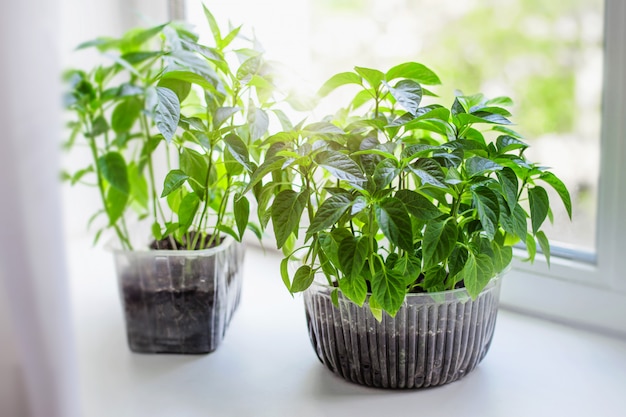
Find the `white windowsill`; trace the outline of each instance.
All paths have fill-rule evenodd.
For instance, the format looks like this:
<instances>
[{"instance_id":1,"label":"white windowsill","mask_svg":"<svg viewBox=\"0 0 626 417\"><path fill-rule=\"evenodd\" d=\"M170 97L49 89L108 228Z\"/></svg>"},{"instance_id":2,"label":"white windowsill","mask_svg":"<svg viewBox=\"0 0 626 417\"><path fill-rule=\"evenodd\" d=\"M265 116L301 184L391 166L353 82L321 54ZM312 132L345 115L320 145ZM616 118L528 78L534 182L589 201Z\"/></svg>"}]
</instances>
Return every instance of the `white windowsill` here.
<instances>
[{"instance_id":1,"label":"white windowsill","mask_svg":"<svg viewBox=\"0 0 626 417\"><path fill-rule=\"evenodd\" d=\"M429 417L444 416L484 417L583 416L619 417L626 415L626 341L505 311L500 312L492 347L483 362L464 379L443 387L414 391L390 391L366 388L343 381L320 364L308 339L301 297L290 298L278 275L279 258L276 253L249 246L246 256L243 297L222 344L214 354L197 356L132 354L126 346L125 333L112 256L102 250L89 248L89 241L73 241L68 248L74 319L77 340L83 417L231 416L278 417L423 415Z\"/></svg>"}]
</instances>

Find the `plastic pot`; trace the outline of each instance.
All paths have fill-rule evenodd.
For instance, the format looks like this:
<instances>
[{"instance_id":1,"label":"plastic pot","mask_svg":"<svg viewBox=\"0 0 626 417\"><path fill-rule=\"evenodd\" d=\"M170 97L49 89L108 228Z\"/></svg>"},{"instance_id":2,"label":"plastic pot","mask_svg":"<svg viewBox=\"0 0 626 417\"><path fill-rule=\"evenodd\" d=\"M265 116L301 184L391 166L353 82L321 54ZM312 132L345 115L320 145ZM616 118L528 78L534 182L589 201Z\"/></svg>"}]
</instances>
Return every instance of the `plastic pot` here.
<instances>
[{"instance_id":1,"label":"plastic pot","mask_svg":"<svg viewBox=\"0 0 626 417\"><path fill-rule=\"evenodd\" d=\"M394 318L384 312L381 323L375 319L366 303L360 307L339 294L339 306L335 306L331 300L331 291L335 288L315 282L304 294L306 316L311 342L321 362L331 371L349 381L367 386L398 389L416 389L442 385L458 380L474 369L487 353L493 336L497 315L501 280L498 276L492 280L474 301L464 288L445 292L426 294L408 294L402 307Z\"/></svg>"},{"instance_id":2,"label":"plastic pot","mask_svg":"<svg viewBox=\"0 0 626 417\"><path fill-rule=\"evenodd\" d=\"M240 300L244 249L242 245L230 238L226 238L219 246L204 250L158 250L128 251L114 250L114 255L126 326L129 349L135 352L146 353L169 353L196 354L213 352L220 344Z\"/></svg>"}]
</instances>

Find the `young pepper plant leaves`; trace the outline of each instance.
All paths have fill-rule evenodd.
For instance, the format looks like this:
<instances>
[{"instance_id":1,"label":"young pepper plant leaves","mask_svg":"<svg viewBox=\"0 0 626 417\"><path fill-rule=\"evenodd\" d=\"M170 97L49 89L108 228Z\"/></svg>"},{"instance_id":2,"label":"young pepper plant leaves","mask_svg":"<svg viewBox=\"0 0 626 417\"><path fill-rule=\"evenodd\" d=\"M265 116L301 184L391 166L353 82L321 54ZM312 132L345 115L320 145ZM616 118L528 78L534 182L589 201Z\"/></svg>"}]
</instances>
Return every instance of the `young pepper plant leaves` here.
<instances>
[{"instance_id":1,"label":"young pepper plant leaves","mask_svg":"<svg viewBox=\"0 0 626 417\"><path fill-rule=\"evenodd\" d=\"M375 208L376 219L384 235L395 245L405 250L409 251L413 251L413 238L411 220L404 205L399 199L391 197L387 197L379 203L374 206Z\"/></svg>"},{"instance_id":2,"label":"young pepper plant leaves","mask_svg":"<svg viewBox=\"0 0 626 417\"><path fill-rule=\"evenodd\" d=\"M334 194L321 204L307 231L307 235L309 236L329 228L338 221L341 217L352 204L353 202L349 195L343 194Z\"/></svg>"},{"instance_id":3,"label":"young pepper plant leaves","mask_svg":"<svg viewBox=\"0 0 626 417\"><path fill-rule=\"evenodd\" d=\"M434 220L427 223L424 233L422 250L423 256L424 269L428 269L447 258L452 251L455 245L457 239L458 229L452 218L442 220Z\"/></svg>"},{"instance_id":4,"label":"young pepper plant leaves","mask_svg":"<svg viewBox=\"0 0 626 417\"><path fill-rule=\"evenodd\" d=\"M157 104L155 110L154 117L157 128L161 133L168 143L170 143L176 131L180 117L180 103L178 98L172 90L162 87L156 87Z\"/></svg>"},{"instance_id":5,"label":"young pepper plant leaves","mask_svg":"<svg viewBox=\"0 0 626 417\"><path fill-rule=\"evenodd\" d=\"M482 290L493 276L493 266L491 258L487 255L482 253L477 254L470 250L468 259L462 272L465 286L472 299L476 299Z\"/></svg>"},{"instance_id":6,"label":"young pepper plant leaves","mask_svg":"<svg viewBox=\"0 0 626 417\"><path fill-rule=\"evenodd\" d=\"M292 190L283 190L276 196L271 208L271 217L276 240L277 248L280 249L285 243L291 234L297 235L301 216L304 208L305 208L309 193L308 190L298 193Z\"/></svg>"},{"instance_id":7,"label":"young pepper plant leaves","mask_svg":"<svg viewBox=\"0 0 626 417\"><path fill-rule=\"evenodd\" d=\"M312 283L314 279L314 272L309 265L303 265L299 267L294 276L293 282L291 283L290 290L292 294L306 290Z\"/></svg>"},{"instance_id":8,"label":"young pepper plant leaves","mask_svg":"<svg viewBox=\"0 0 626 417\"><path fill-rule=\"evenodd\" d=\"M549 206L549 199L547 193L543 187L537 186L529 189L528 192L529 201L531 218L532 230L535 235L538 232L541 225L545 220L548 214Z\"/></svg>"},{"instance_id":9,"label":"young pepper plant leaves","mask_svg":"<svg viewBox=\"0 0 626 417\"><path fill-rule=\"evenodd\" d=\"M485 186L480 186L472 191L472 198L473 204L478 213L478 217L489 239L492 241L498 228L499 215L500 213L498 198L494 191Z\"/></svg>"},{"instance_id":10,"label":"young pepper plant leaves","mask_svg":"<svg viewBox=\"0 0 626 417\"><path fill-rule=\"evenodd\" d=\"M233 207L234 215L238 233L240 242L243 237L244 233L248 224L250 211L250 205L248 200L246 197L239 194L234 195Z\"/></svg>"},{"instance_id":11,"label":"young pepper plant leaves","mask_svg":"<svg viewBox=\"0 0 626 417\"><path fill-rule=\"evenodd\" d=\"M189 176L182 171L177 169L176 169L169 172L166 176L164 182L163 191L160 197L165 197L182 186L189 177Z\"/></svg>"}]
</instances>

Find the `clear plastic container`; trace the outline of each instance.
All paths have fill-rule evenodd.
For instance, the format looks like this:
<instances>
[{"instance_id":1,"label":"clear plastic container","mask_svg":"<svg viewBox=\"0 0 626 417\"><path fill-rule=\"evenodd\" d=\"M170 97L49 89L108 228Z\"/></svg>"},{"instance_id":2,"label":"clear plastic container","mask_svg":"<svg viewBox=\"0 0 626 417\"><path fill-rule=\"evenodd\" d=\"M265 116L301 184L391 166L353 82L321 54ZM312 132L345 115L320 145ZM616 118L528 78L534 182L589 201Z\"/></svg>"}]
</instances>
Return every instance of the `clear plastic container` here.
<instances>
[{"instance_id":1,"label":"clear plastic container","mask_svg":"<svg viewBox=\"0 0 626 417\"><path fill-rule=\"evenodd\" d=\"M141 250L131 251L113 250L125 319L129 346L132 351L144 353L172 353L195 354L212 352L219 346L240 299L244 250L243 246L231 238L226 238L220 246L211 249L191 251L183 250Z\"/></svg>"},{"instance_id":2,"label":"clear plastic container","mask_svg":"<svg viewBox=\"0 0 626 417\"><path fill-rule=\"evenodd\" d=\"M458 380L475 368L487 353L493 336L497 314L501 281L498 276L492 280L476 299L472 300L465 289L429 294L409 294L395 318L383 312L382 322L378 322L372 314L366 301L363 307L359 307L339 294L339 308L332 303L330 294L333 288L316 282L304 294L307 322L311 342L321 362L333 372L351 382L374 387L401 389L424 388L446 384Z\"/></svg>"}]
</instances>

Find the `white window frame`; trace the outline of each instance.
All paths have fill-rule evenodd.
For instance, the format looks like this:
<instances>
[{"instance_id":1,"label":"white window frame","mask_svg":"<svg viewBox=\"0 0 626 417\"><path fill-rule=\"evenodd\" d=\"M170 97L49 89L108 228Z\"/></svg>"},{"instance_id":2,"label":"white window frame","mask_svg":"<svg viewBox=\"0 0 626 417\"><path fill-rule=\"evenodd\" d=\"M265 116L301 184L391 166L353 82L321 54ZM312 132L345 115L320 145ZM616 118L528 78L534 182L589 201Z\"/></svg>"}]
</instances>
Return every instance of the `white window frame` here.
<instances>
[{"instance_id":1,"label":"white window frame","mask_svg":"<svg viewBox=\"0 0 626 417\"><path fill-rule=\"evenodd\" d=\"M621 249L626 247L622 238L626 237L626 176L621 169L626 165L626 28L623 23L626 19L626 3L622 0L605 0L604 39L604 61L601 140L596 243L596 257L588 263L574 253L571 259L553 255L550 269L540 254L532 265L516 259L503 284L501 303L503 307L626 337L626 252Z\"/></svg>"}]
</instances>

